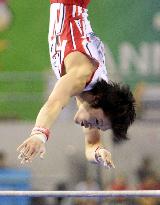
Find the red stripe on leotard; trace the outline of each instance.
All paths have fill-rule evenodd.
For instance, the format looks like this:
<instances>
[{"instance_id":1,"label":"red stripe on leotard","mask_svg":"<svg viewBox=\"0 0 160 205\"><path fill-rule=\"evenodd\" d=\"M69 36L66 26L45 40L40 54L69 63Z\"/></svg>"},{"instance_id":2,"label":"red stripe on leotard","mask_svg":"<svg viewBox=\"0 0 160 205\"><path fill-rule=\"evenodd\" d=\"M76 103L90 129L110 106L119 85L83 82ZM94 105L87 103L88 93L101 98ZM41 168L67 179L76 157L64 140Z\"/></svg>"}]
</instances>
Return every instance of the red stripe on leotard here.
<instances>
[{"instance_id":1,"label":"red stripe on leotard","mask_svg":"<svg viewBox=\"0 0 160 205\"><path fill-rule=\"evenodd\" d=\"M75 5L80 6L84 8L88 8L87 7L90 2L90 0L50 0L51 5L53 3L60 3L68 5Z\"/></svg>"}]
</instances>

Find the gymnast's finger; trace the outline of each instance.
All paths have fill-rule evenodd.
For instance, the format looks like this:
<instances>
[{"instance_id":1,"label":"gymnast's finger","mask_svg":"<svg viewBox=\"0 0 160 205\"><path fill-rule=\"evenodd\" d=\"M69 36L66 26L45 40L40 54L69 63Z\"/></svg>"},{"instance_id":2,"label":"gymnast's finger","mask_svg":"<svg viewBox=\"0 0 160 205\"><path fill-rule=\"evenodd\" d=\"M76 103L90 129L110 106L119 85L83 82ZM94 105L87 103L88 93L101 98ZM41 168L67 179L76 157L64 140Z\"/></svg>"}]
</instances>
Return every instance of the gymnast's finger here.
<instances>
[{"instance_id":1,"label":"gymnast's finger","mask_svg":"<svg viewBox=\"0 0 160 205\"><path fill-rule=\"evenodd\" d=\"M43 159L46 152L45 149L44 150L40 152L40 158Z\"/></svg>"},{"instance_id":2,"label":"gymnast's finger","mask_svg":"<svg viewBox=\"0 0 160 205\"><path fill-rule=\"evenodd\" d=\"M33 152L31 154L28 159L30 163L35 157L37 157L38 156L40 152L38 151L40 150L35 150L37 149L33 150Z\"/></svg>"},{"instance_id":3,"label":"gymnast's finger","mask_svg":"<svg viewBox=\"0 0 160 205\"><path fill-rule=\"evenodd\" d=\"M26 148L24 146L20 151L19 156L18 154L18 159L21 159L25 157L25 152Z\"/></svg>"},{"instance_id":4,"label":"gymnast's finger","mask_svg":"<svg viewBox=\"0 0 160 205\"><path fill-rule=\"evenodd\" d=\"M21 149L27 145L28 141L28 139L24 141L17 149L17 151L21 151Z\"/></svg>"}]
</instances>

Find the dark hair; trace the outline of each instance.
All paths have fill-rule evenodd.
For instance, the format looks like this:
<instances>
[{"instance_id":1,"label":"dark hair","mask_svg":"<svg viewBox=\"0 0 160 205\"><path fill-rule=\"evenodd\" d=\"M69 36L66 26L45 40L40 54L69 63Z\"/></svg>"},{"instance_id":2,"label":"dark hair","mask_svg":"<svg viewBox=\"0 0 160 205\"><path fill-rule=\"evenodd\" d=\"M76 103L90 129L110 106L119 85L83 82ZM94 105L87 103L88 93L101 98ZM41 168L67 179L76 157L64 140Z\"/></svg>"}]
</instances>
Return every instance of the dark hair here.
<instances>
[{"instance_id":1,"label":"dark hair","mask_svg":"<svg viewBox=\"0 0 160 205\"><path fill-rule=\"evenodd\" d=\"M114 142L120 142L129 138L127 136L127 131L128 127L132 124L136 116L135 109L135 100L131 91L128 85L120 85L122 84L112 82L108 83L104 80L100 80L95 84L90 92L95 96L96 96L95 100L91 104L92 107L97 108L101 108L104 112L109 118L110 119L113 133L113 138Z\"/></svg>"}]
</instances>

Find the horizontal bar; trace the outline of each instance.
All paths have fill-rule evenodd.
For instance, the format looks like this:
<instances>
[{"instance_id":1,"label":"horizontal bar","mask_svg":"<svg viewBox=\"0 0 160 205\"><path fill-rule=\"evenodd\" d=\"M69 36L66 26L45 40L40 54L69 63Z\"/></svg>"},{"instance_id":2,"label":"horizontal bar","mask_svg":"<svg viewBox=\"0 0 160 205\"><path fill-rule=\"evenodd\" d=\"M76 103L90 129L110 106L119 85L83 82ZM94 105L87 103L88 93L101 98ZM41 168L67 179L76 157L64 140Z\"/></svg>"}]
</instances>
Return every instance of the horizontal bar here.
<instances>
[{"instance_id":1,"label":"horizontal bar","mask_svg":"<svg viewBox=\"0 0 160 205\"><path fill-rule=\"evenodd\" d=\"M160 198L160 190L132 190L128 191L0 191L0 196L3 197L13 196L38 197L69 197L76 198L74 197L93 198L116 198L121 197L130 198L149 197Z\"/></svg>"}]
</instances>

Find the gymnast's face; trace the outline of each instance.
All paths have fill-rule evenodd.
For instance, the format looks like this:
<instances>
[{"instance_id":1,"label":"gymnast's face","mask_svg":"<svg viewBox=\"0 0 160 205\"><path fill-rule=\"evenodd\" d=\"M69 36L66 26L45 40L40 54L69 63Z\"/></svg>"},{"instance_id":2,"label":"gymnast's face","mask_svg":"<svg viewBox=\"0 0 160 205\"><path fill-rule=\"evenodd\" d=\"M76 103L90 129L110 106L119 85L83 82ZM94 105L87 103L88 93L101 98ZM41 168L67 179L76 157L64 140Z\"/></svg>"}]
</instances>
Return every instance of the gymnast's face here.
<instances>
[{"instance_id":1,"label":"gymnast's face","mask_svg":"<svg viewBox=\"0 0 160 205\"><path fill-rule=\"evenodd\" d=\"M75 123L85 127L86 128L97 128L104 131L109 129L111 128L111 124L109 118L106 116L101 108L96 109L91 107L88 105L82 105L84 104L80 105L78 110L76 114L75 115L74 119Z\"/></svg>"}]
</instances>

